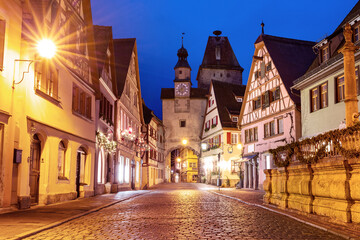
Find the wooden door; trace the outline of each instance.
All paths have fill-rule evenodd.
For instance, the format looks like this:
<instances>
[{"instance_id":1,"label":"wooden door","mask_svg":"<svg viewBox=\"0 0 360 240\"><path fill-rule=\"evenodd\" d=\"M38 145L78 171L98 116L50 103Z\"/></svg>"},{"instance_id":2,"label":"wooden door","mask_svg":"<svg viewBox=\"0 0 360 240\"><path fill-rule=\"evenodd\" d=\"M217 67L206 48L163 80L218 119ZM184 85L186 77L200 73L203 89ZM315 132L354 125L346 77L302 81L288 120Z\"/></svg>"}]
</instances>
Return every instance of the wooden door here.
<instances>
[{"instance_id":1,"label":"wooden door","mask_svg":"<svg viewBox=\"0 0 360 240\"><path fill-rule=\"evenodd\" d=\"M30 192L31 204L38 204L39 198L39 188L40 168L41 147L41 143L36 133L33 137L31 144L30 153L30 171L29 178Z\"/></svg>"}]
</instances>

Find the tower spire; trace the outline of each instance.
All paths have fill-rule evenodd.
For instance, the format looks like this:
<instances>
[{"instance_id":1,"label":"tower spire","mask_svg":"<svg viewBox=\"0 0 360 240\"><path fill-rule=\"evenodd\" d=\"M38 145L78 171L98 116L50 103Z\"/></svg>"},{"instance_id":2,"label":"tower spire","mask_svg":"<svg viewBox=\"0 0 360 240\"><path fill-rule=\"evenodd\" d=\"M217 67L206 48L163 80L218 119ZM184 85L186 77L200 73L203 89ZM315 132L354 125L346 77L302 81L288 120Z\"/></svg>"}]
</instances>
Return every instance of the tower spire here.
<instances>
[{"instance_id":1,"label":"tower spire","mask_svg":"<svg viewBox=\"0 0 360 240\"><path fill-rule=\"evenodd\" d=\"M183 46L183 40L185 33L183 31L182 36L182 48Z\"/></svg>"},{"instance_id":2,"label":"tower spire","mask_svg":"<svg viewBox=\"0 0 360 240\"><path fill-rule=\"evenodd\" d=\"M261 24L262 30L262 34L264 34L264 29L265 23L264 25L263 20Z\"/></svg>"}]
</instances>

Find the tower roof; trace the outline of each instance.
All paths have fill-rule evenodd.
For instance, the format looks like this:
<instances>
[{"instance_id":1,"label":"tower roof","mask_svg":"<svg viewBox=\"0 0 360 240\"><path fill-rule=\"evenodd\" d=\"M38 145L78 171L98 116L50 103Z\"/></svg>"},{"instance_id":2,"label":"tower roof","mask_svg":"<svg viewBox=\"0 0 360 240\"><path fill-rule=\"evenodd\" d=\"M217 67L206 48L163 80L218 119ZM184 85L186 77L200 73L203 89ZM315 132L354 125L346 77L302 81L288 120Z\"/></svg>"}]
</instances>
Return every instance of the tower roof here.
<instances>
[{"instance_id":1,"label":"tower roof","mask_svg":"<svg viewBox=\"0 0 360 240\"><path fill-rule=\"evenodd\" d=\"M183 43L183 37L182 39L182 45L180 49L179 49L177 53L178 59L178 61L174 68L175 69L180 67L184 67L189 68L191 69L189 64L187 60L188 54L187 50L184 48Z\"/></svg>"},{"instance_id":2,"label":"tower roof","mask_svg":"<svg viewBox=\"0 0 360 240\"><path fill-rule=\"evenodd\" d=\"M235 55L228 39L226 36L209 36L202 63L199 69L204 68L227 69L238 70L243 71L243 69L240 65ZM220 49L220 59L216 59L216 49Z\"/></svg>"}]
</instances>

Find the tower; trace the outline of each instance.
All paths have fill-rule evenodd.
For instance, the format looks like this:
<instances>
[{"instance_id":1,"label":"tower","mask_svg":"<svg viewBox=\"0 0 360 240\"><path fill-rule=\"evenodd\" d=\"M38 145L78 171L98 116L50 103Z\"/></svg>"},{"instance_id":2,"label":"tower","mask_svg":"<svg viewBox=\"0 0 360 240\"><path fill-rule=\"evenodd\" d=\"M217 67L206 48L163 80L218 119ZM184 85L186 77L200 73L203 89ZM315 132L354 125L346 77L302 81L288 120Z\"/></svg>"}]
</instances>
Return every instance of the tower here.
<instances>
[{"instance_id":1,"label":"tower","mask_svg":"<svg viewBox=\"0 0 360 240\"><path fill-rule=\"evenodd\" d=\"M203 59L202 63L199 68L197 76L198 88L209 89L211 80L217 80L217 81L240 85L242 84L242 75L243 69L238 62L234 52L227 37L225 36L221 36L222 32L217 30L213 32L215 36L209 36Z\"/></svg>"},{"instance_id":2,"label":"tower","mask_svg":"<svg viewBox=\"0 0 360 240\"><path fill-rule=\"evenodd\" d=\"M187 60L188 54L187 50L184 48L183 43L183 36L182 39L182 45L178 52L177 51L178 61L174 68L175 72L174 89L174 91L175 97L179 97L181 98L186 97L190 97L191 85L191 68Z\"/></svg>"}]
</instances>

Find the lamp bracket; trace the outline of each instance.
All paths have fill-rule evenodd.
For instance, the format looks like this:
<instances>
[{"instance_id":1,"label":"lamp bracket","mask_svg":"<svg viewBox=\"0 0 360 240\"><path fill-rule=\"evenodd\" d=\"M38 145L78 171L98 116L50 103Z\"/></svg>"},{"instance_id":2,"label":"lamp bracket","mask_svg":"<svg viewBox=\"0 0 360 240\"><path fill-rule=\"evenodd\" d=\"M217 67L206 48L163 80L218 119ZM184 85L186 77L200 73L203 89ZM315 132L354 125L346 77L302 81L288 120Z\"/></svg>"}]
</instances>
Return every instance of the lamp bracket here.
<instances>
[{"instance_id":1,"label":"lamp bracket","mask_svg":"<svg viewBox=\"0 0 360 240\"><path fill-rule=\"evenodd\" d=\"M41 60L34 60L28 59L30 60L20 59L15 59L14 62L14 70L13 83L12 87L14 90L15 86L15 85L19 84L24 80L25 74L30 72L30 67L33 62L38 62ZM19 82L15 82L15 66L16 62L28 62L29 64L27 68L27 71L23 71L21 80Z\"/></svg>"}]
</instances>

